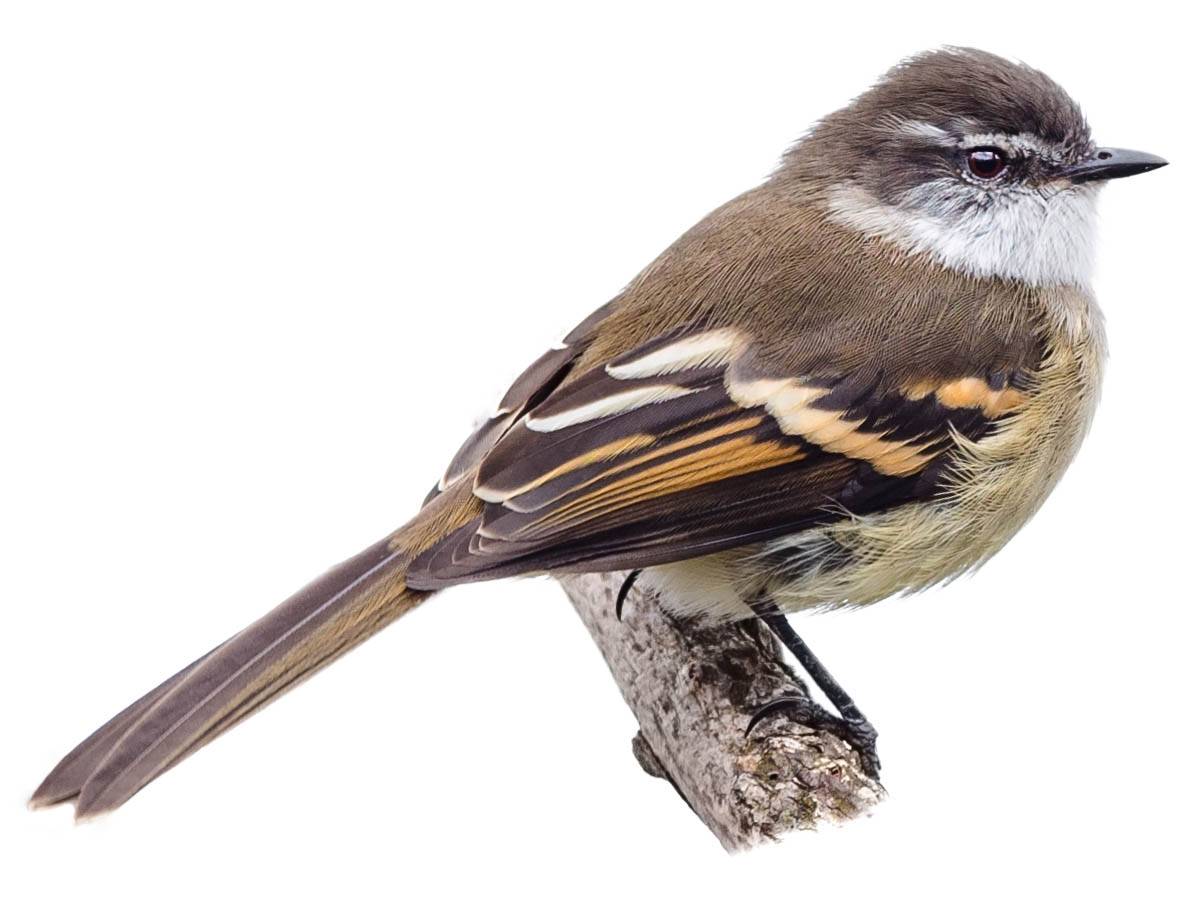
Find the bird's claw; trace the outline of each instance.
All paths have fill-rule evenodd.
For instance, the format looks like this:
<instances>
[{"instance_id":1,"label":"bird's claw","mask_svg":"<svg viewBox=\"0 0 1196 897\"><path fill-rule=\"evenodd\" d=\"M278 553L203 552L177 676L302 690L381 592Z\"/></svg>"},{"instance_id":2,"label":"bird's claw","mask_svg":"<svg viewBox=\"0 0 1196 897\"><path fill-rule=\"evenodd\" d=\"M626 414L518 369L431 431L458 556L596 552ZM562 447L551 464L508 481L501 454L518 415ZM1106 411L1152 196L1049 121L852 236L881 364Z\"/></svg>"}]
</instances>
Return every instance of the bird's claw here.
<instances>
[{"instance_id":1,"label":"bird's claw","mask_svg":"<svg viewBox=\"0 0 1196 897\"><path fill-rule=\"evenodd\" d=\"M876 749L877 731L868 720L862 717L854 718L845 718L835 715L805 695L792 695L777 698L758 708L753 714L745 731L746 738L759 723L779 710L788 710L796 721L805 726L834 735L851 746L857 752L864 772L875 781L879 781L880 761Z\"/></svg>"},{"instance_id":2,"label":"bird's claw","mask_svg":"<svg viewBox=\"0 0 1196 897\"><path fill-rule=\"evenodd\" d=\"M636 581L644 571L641 569L637 569L630 572L620 587L615 604L615 612L617 620L621 622L624 603Z\"/></svg>"}]
</instances>

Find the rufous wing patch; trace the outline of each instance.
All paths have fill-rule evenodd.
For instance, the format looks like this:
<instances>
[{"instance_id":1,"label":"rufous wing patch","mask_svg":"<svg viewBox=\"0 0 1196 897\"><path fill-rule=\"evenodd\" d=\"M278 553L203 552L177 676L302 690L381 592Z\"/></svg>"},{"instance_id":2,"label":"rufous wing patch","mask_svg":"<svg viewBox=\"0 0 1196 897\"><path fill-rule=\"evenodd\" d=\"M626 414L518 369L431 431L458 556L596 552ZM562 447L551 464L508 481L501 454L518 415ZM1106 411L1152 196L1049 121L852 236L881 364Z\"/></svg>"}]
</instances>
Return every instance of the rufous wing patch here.
<instances>
[{"instance_id":1,"label":"rufous wing patch","mask_svg":"<svg viewBox=\"0 0 1196 897\"><path fill-rule=\"evenodd\" d=\"M516 487L503 490L498 490L476 482L473 490L476 497L486 502L504 502L571 472L650 446L657 440L648 434L634 434L623 438L618 439L569 459L546 473Z\"/></svg>"},{"instance_id":2,"label":"rufous wing patch","mask_svg":"<svg viewBox=\"0 0 1196 897\"><path fill-rule=\"evenodd\" d=\"M669 456L692 451L704 444L755 428L765 420L759 415L745 418L736 418L726 423L706 428L684 438L670 439L639 434L621 443L621 450L602 457L592 453L560 466L549 475L540 477L530 483L507 490L500 500L498 491L481 486L475 489L475 495L487 501L501 501L506 507L524 512L532 511L561 500L567 495L585 492L639 468L659 461ZM573 484L563 482L558 485L553 483L574 470L588 466L593 467L593 475ZM519 498L529 491L546 486L545 495L534 496L532 502ZM610 463L599 463L609 459Z\"/></svg>"},{"instance_id":3,"label":"rufous wing patch","mask_svg":"<svg viewBox=\"0 0 1196 897\"><path fill-rule=\"evenodd\" d=\"M771 440L763 441L744 435L679 453L630 472L620 474L605 484L582 491L578 496L540 518L531 530L541 527L556 528L572 520L589 519L606 511L657 499L714 482L752 473L800 460L805 456L799 446Z\"/></svg>"},{"instance_id":4,"label":"rufous wing patch","mask_svg":"<svg viewBox=\"0 0 1196 897\"><path fill-rule=\"evenodd\" d=\"M910 400L919 401L931 395L947 409L973 409L981 411L988 418L998 418L1016 409L1025 401L1026 395L1021 391L1009 385L992 386L988 381L978 377L964 377L946 381L921 380L907 385L902 391Z\"/></svg>"},{"instance_id":5,"label":"rufous wing patch","mask_svg":"<svg viewBox=\"0 0 1196 897\"><path fill-rule=\"evenodd\" d=\"M891 476L908 476L926 467L940 453L932 445L907 439L892 439L883 431L863 430L865 418L859 415L851 416L849 410L817 407L816 402L830 394L830 389L802 383L799 379L738 379L728 377L727 390L733 400L746 407L764 407L775 419L782 432L802 439L825 450L870 463L879 473Z\"/></svg>"}]
</instances>

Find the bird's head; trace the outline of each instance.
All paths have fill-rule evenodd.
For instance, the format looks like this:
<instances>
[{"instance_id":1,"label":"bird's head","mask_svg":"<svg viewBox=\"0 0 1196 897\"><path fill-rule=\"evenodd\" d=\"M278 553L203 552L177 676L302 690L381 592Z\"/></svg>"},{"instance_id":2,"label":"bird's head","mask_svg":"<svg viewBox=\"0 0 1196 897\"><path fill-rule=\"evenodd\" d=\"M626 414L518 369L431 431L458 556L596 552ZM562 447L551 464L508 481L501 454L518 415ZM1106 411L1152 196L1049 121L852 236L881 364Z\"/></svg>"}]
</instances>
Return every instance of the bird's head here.
<instances>
[{"instance_id":1,"label":"bird's head","mask_svg":"<svg viewBox=\"0 0 1196 897\"><path fill-rule=\"evenodd\" d=\"M1035 69L974 49L947 48L904 60L848 106L826 118L788 152L775 177L813 185L833 218L855 230L895 242L908 251L928 254L947 267L978 277L1001 277L1035 285L1088 283L1091 268L1096 196L1105 181L1165 166L1162 158L1135 151L1097 147L1077 103L1055 82Z\"/></svg>"}]
</instances>

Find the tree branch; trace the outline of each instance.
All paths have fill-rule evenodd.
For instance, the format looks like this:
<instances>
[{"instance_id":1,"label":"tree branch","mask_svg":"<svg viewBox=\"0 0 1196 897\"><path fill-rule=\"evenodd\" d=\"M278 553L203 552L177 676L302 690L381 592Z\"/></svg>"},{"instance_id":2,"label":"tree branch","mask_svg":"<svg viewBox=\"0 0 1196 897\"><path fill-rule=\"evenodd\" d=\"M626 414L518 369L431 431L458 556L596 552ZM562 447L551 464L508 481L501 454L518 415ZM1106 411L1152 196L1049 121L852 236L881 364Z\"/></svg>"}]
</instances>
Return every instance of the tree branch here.
<instances>
[{"instance_id":1,"label":"tree branch","mask_svg":"<svg viewBox=\"0 0 1196 897\"><path fill-rule=\"evenodd\" d=\"M744 849L796 829L811 829L828 822L842 822L866 813L884 797L884 789L865 774L852 747L832 735L805 727L780 714L764 719L747 738L744 733L753 711L775 697L808 691L783 661L780 645L764 625L755 620L717 626L675 621L664 613L660 601L636 587L625 604L622 623L615 616L615 603L623 574L561 577L561 583L598 646L641 728L632 743L632 751L646 773L667 779L727 850Z\"/></svg>"}]
</instances>

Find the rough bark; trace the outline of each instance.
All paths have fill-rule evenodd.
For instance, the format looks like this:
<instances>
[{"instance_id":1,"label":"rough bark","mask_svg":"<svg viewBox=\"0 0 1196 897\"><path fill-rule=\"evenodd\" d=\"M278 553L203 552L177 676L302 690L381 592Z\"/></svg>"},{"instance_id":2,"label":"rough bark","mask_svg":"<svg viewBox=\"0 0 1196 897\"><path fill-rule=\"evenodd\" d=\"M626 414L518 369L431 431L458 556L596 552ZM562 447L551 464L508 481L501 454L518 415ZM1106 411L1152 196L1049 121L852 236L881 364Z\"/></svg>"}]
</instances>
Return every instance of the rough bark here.
<instances>
[{"instance_id":1,"label":"rough bark","mask_svg":"<svg viewBox=\"0 0 1196 897\"><path fill-rule=\"evenodd\" d=\"M754 710L776 697L807 690L783 660L780 645L765 626L755 621L713 626L672 619L662 611L660 602L637 587L627 599L621 623L615 616L615 602L623 574L562 577L561 583L601 651L640 727L632 743L632 751L646 773L667 779L727 850L743 849L797 829L811 829L828 822L842 822L866 813L884 797L884 789L864 773L853 749L833 735L807 728L779 713L763 720L747 738L744 733Z\"/></svg>"}]
</instances>

